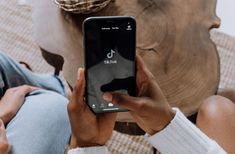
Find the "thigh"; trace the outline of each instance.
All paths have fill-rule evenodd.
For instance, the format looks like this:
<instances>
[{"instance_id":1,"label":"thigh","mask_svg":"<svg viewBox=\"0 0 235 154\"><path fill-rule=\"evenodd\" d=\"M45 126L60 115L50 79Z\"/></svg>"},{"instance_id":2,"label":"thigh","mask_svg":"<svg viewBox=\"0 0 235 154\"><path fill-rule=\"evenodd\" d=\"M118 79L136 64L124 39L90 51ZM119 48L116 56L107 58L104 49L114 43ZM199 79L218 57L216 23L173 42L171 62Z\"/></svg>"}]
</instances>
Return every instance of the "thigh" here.
<instances>
[{"instance_id":1,"label":"thigh","mask_svg":"<svg viewBox=\"0 0 235 154\"><path fill-rule=\"evenodd\" d=\"M220 145L229 153L233 153L235 150L235 104L231 101L229 99L219 96L213 96L204 101L204 102L201 106L198 114L197 121L197 126L206 134L211 138L213 139Z\"/></svg>"},{"instance_id":2,"label":"thigh","mask_svg":"<svg viewBox=\"0 0 235 154\"><path fill-rule=\"evenodd\" d=\"M67 112L67 104L68 100L63 96L51 91L40 90L32 93L26 98L24 104L19 111L12 121L8 125L6 130L9 142L12 146L12 152L10 153L17 154L56 154L63 153L64 149L68 143L71 131L70 130L70 125Z\"/></svg>"},{"instance_id":3,"label":"thigh","mask_svg":"<svg viewBox=\"0 0 235 154\"><path fill-rule=\"evenodd\" d=\"M63 85L61 81L57 76L51 75L42 75L36 74L23 67L6 55L4 53L0 52L0 95L3 96L3 95L8 88L14 87L26 84L39 87L50 90L55 91L63 95L65 95Z\"/></svg>"}]
</instances>

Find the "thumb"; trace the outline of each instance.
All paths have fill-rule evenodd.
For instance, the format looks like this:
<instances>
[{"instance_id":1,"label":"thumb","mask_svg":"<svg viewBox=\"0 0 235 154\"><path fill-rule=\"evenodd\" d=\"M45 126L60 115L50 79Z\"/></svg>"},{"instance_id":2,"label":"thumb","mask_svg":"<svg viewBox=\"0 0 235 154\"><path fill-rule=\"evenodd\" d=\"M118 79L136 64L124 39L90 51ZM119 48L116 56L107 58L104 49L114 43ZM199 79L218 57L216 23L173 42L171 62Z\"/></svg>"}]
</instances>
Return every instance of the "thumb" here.
<instances>
[{"instance_id":1,"label":"thumb","mask_svg":"<svg viewBox=\"0 0 235 154\"><path fill-rule=\"evenodd\" d=\"M131 111L138 111L141 105L141 103L140 98L133 97L128 95L119 93L111 92L106 92L105 94L104 92L103 98L105 101L113 103L113 104L123 108L127 109Z\"/></svg>"},{"instance_id":2,"label":"thumb","mask_svg":"<svg viewBox=\"0 0 235 154\"><path fill-rule=\"evenodd\" d=\"M76 84L74 88L72 93L72 97L74 98L76 104L80 104L80 105L82 104L84 100L85 90L85 80L84 73L84 69L80 68L79 67L78 72Z\"/></svg>"},{"instance_id":3,"label":"thumb","mask_svg":"<svg viewBox=\"0 0 235 154\"><path fill-rule=\"evenodd\" d=\"M3 122L0 118L0 141L4 141L7 140L5 132L5 127Z\"/></svg>"},{"instance_id":4,"label":"thumb","mask_svg":"<svg viewBox=\"0 0 235 154\"><path fill-rule=\"evenodd\" d=\"M1 152L9 154L8 153L10 152L10 148L11 148L7 140L6 133L3 121L0 119L0 143L3 145L0 145L1 147L0 148Z\"/></svg>"}]
</instances>

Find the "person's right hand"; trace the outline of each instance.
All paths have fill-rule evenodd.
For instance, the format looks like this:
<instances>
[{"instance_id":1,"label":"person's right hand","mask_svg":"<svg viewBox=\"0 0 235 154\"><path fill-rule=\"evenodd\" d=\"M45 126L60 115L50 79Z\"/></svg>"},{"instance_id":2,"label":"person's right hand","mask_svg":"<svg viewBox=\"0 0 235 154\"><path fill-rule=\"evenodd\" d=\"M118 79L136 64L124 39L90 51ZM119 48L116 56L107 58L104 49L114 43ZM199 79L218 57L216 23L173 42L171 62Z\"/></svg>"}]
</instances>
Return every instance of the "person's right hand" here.
<instances>
[{"instance_id":1,"label":"person's right hand","mask_svg":"<svg viewBox=\"0 0 235 154\"><path fill-rule=\"evenodd\" d=\"M112 92L108 92L103 95L103 97L107 102L111 102L116 105L128 109L136 122L144 131L151 135L155 134L163 129L168 125L175 115L174 111L170 107L165 97L159 87L155 79L155 78L146 66L140 56L137 56L137 77L136 82L137 86L138 96L134 97L119 93Z\"/></svg>"},{"instance_id":2,"label":"person's right hand","mask_svg":"<svg viewBox=\"0 0 235 154\"><path fill-rule=\"evenodd\" d=\"M69 148L84 147L97 146L101 146L105 144L110 137L111 137L115 122L116 117L116 113L110 113L94 114L90 109L85 100L85 87L86 85L84 69L79 69L78 74L78 79L74 88L68 104L68 113L72 131L72 134Z\"/></svg>"}]
</instances>

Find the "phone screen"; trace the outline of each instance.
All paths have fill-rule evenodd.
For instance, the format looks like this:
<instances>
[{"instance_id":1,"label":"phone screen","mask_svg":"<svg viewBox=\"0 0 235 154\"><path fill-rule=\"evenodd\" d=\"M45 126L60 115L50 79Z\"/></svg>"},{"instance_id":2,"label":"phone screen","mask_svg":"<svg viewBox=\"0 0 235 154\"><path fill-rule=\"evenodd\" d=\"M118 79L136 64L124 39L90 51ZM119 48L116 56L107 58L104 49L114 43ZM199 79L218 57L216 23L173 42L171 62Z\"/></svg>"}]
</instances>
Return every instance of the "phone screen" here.
<instances>
[{"instance_id":1,"label":"phone screen","mask_svg":"<svg viewBox=\"0 0 235 154\"><path fill-rule=\"evenodd\" d=\"M84 33L85 55L86 79L86 100L90 108L96 113L126 111L126 110L114 105L110 102L106 102L102 97L104 92L117 92L127 94L132 96L135 95L136 84L135 65L136 24L134 19L129 17L117 17L112 18L91 18L84 22Z\"/></svg>"}]
</instances>

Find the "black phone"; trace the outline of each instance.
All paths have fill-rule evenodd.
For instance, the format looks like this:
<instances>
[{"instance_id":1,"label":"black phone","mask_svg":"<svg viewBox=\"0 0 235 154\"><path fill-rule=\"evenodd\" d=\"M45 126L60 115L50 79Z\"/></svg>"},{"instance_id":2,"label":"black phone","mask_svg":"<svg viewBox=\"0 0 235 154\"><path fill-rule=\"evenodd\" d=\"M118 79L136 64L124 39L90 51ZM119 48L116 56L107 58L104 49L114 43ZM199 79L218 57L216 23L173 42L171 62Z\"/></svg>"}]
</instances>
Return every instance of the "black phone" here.
<instances>
[{"instance_id":1,"label":"black phone","mask_svg":"<svg viewBox=\"0 0 235 154\"><path fill-rule=\"evenodd\" d=\"M84 40L84 52L85 62L86 92L85 97L87 103L93 112L97 113L112 112L116 112L127 111L127 110L114 105L110 102L106 102L102 97L105 92L117 92L135 96L136 88L136 67L135 61L136 51L136 22L133 17L121 16L115 17L91 17L86 19L83 24Z\"/></svg>"}]
</instances>

